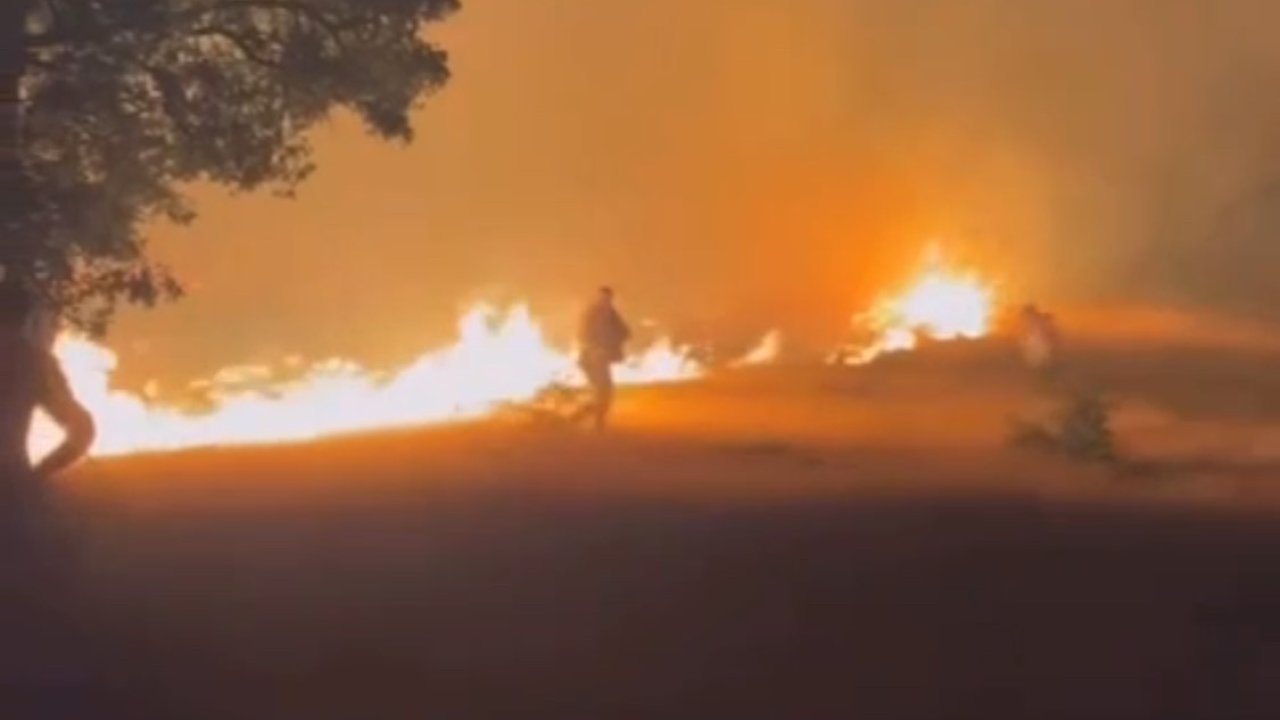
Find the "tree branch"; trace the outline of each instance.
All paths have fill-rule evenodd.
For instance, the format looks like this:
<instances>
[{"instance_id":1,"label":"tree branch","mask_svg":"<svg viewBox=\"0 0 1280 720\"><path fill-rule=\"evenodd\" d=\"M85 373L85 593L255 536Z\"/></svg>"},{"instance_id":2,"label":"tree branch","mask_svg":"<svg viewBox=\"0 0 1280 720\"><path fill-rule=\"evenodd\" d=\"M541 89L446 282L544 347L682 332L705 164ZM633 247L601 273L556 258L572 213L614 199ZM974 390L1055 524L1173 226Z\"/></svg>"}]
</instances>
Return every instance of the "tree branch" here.
<instances>
[{"instance_id":1,"label":"tree branch","mask_svg":"<svg viewBox=\"0 0 1280 720\"><path fill-rule=\"evenodd\" d=\"M197 27L229 12L263 10L290 14L303 19L325 32L335 42L341 43L345 32L373 23L372 16L354 9L347 15L335 15L300 0L221 0L221 2L175 15L169 25L170 28ZM79 27L71 26L65 16L50 31L26 37L25 46L28 51L57 48L71 44L81 45L105 42L123 33L130 32L130 28L112 27L101 24L82 22Z\"/></svg>"},{"instance_id":2,"label":"tree branch","mask_svg":"<svg viewBox=\"0 0 1280 720\"><path fill-rule=\"evenodd\" d=\"M274 69L281 67L279 60L262 54L252 46L252 42L247 38L224 28L210 27L197 30L193 33L193 37L211 37L225 40L235 47L245 59L267 68Z\"/></svg>"},{"instance_id":3,"label":"tree branch","mask_svg":"<svg viewBox=\"0 0 1280 720\"><path fill-rule=\"evenodd\" d=\"M340 21L307 3L296 0L224 0L216 6L197 11L205 16L217 14L229 10L267 10L282 11L304 17L323 29L336 41L341 39L341 35L344 31L358 27L360 23L353 18Z\"/></svg>"}]
</instances>

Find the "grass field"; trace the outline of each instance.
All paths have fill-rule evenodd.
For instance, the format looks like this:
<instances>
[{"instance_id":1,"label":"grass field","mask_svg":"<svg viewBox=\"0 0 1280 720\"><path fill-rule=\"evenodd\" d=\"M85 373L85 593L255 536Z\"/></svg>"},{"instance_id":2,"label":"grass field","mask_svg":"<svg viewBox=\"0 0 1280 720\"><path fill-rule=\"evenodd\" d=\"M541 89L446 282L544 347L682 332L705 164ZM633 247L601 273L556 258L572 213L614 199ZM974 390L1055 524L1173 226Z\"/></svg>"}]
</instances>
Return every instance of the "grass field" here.
<instances>
[{"instance_id":1,"label":"grass field","mask_svg":"<svg viewBox=\"0 0 1280 720\"><path fill-rule=\"evenodd\" d=\"M1008 416L1036 403L1005 347L981 343L934 349L860 370L773 367L677 386L624 393L615 432L599 435L492 422L342 439L305 446L206 451L90 463L62 487L76 528L93 635L106 658L105 677L138 717L290 720L464 718L904 718L1280 718L1280 527L1276 524L1280 478L1280 382L1269 354L1158 345L1086 347L1074 358L1078 371L1116 398L1116 431L1130 463L1116 470L1006 449Z\"/></svg>"}]
</instances>

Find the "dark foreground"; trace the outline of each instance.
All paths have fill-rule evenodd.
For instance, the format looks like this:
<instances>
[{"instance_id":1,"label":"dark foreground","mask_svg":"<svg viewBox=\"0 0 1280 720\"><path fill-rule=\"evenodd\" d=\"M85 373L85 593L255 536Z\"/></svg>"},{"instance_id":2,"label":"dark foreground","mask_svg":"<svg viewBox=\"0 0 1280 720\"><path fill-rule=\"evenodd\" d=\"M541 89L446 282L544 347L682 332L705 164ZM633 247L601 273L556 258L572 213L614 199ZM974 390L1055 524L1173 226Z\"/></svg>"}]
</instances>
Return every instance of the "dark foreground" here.
<instances>
[{"instance_id":1,"label":"dark foreground","mask_svg":"<svg viewBox=\"0 0 1280 720\"><path fill-rule=\"evenodd\" d=\"M1270 502L1136 479L1122 480L961 447L921 448L659 436L640 428L602 439L493 428L466 428L323 445L111 463L84 472L71 492L98 684L125 718L304 720L758 718L990 719L1125 718L1280 718L1280 530Z\"/></svg>"}]
</instances>

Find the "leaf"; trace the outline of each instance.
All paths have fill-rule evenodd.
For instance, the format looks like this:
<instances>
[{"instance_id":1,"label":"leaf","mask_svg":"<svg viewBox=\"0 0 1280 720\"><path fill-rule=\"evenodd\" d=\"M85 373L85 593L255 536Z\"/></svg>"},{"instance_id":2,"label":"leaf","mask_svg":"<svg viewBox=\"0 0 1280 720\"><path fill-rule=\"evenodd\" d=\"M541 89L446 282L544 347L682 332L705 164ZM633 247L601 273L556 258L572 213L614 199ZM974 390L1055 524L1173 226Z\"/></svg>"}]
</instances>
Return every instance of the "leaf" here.
<instances>
[{"instance_id":1,"label":"leaf","mask_svg":"<svg viewBox=\"0 0 1280 720\"><path fill-rule=\"evenodd\" d=\"M448 81L447 57L422 34L423 23L441 20L459 7L454 0L47 0L49 20L26 37L27 65L13 46L22 39L0 37L0 69L23 74L28 104L24 156L34 202L11 203L2 261L42 285L67 313L86 328L105 329L120 302L147 306L181 296L180 287L167 271L150 265L141 228L154 218L188 224L197 214L178 189L192 181L207 181L242 191L265 189L287 197L314 169L306 133L339 107L356 112L375 136L402 141L412 140L410 114L416 102ZM10 15L18 6L3 3Z\"/></svg>"}]
</instances>

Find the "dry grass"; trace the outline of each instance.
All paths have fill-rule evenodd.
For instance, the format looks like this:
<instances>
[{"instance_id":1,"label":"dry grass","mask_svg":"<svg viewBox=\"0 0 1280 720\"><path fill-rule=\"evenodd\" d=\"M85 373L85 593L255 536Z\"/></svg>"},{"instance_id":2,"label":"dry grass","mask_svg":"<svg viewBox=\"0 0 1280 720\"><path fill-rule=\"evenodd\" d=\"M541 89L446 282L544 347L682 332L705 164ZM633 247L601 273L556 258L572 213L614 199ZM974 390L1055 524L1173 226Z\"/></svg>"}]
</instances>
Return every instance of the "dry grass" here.
<instances>
[{"instance_id":1,"label":"dry grass","mask_svg":"<svg viewBox=\"0 0 1280 720\"><path fill-rule=\"evenodd\" d=\"M1162 467L1144 483L1079 464L1004 450L1005 418L1034 395L1002 347L974 343L856 371L772 368L622 395L616 433L601 435L515 423L490 423L337 440L317 445L200 452L99 463L70 478L67 489L82 529L86 581L98 605L97 629L118 654L111 673L124 695L148 702L161 718L556 718L866 717L1107 718L1222 718L1226 702L1250 703L1273 718L1278 707L1237 691L1214 697L1239 675L1215 673L1262 647L1217 644L1259 617L1235 609L1280 601L1280 590L1265 582L1280 548L1273 515L1278 486L1269 473L1240 468L1222 444L1220 464L1186 465L1187 426L1214 425L1231 404L1189 392L1185 372L1221 379L1220 367L1165 351L1087 357L1099 384L1118 396L1114 432L1138 460ZM1224 439L1236 441L1278 419L1240 413ZM1212 628L1196 619L1207 605L1215 609ZM1245 690L1275 686L1245 678Z\"/></svg>"}]
</instances>

